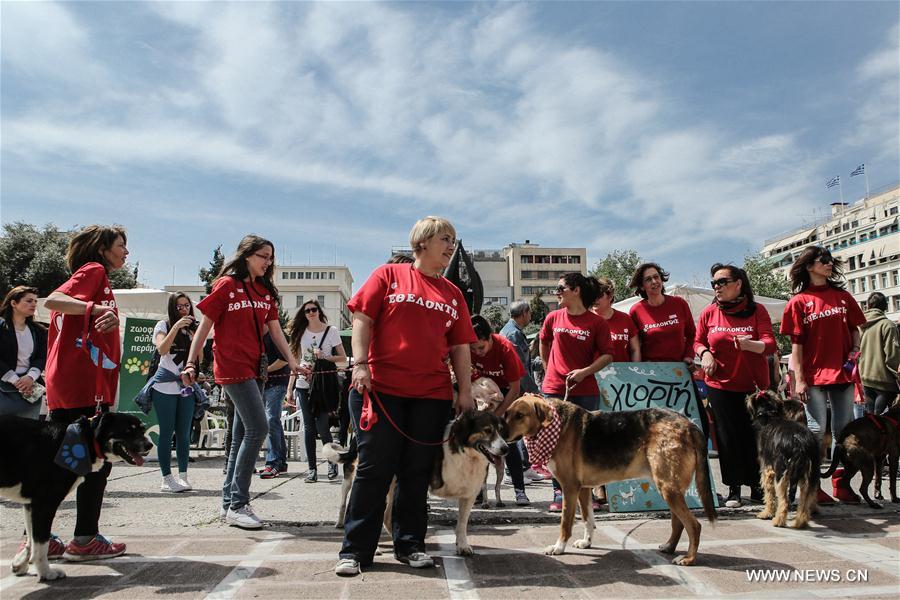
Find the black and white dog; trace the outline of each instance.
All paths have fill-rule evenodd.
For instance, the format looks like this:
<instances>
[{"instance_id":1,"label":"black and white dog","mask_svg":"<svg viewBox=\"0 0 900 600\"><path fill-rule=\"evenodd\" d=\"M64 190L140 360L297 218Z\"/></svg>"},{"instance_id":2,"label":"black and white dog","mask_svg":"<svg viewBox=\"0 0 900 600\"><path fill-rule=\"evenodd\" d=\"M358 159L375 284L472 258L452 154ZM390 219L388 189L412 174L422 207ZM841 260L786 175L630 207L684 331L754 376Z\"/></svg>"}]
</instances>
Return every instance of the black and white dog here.
<instances>
[{"instance_id":1,"label":"black and white dog","mask_svg":"<svg viewBox=\"0 0 900 600\"><path fill-rule=\"evenodd\" d=\"M152 447L141 421L134 416L120 413L105 413L90 419L84 418L70 425L46 421L39 421L12 416L0 416L0 493L0 498L23 504L27 538L25 546L12 560L12 571L18 575L26 575L29 563L34 564L41 581L65 577L64 571L48 566L47 550L53 521L60 503L81 483L84 475L101 469L104 463L124 461L139 466Z\"/></svg>"},{"instance_id":2,"label":"black and white dog","mask_svg":"<svg viewBox=\"0 0 900 600\"><path fill-rule=\"evenodd\" d=\"M436 496L458 501L458 513L456 529L456 553L467 557L475 553L467 541L467 525L470 513L479 492L482 488L489 465L508 452L508 446L504 439L506 430L505 422L491 412L479 410L462 414L447 425L444 434L445 442L437 458L430 482L430 492ZM350 450L345 449L334 443L325 446L322 453L329 462L343 465L344 478L337 527L343 527L348 497L356 469L357 454L355 443L351 442ZM393 489L392 483L385 512L384 521L386 529L390 530Z\"/></svg>"}]
</instances>

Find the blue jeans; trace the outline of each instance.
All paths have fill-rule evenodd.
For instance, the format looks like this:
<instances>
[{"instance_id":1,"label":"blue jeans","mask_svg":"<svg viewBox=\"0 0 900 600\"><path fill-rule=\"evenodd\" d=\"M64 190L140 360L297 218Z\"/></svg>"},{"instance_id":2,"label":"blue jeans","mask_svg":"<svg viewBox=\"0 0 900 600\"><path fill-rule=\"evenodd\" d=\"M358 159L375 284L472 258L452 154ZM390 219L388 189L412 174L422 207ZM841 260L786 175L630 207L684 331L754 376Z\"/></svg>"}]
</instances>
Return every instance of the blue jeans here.
<instances>
[{"instance_id":1,"label":"blue jeans","mask_svg":"<svg viewBox=\"0 0 900 600\"><path fill-rule=\"evenodd\" d=\"M897 390L890 391L864 386L865 400L865 412L873 413L879 415L886 411L890 406L893 399L897 395Z\"/></svg>"},{"instance_id":2,"label":"blue jeans","mask_svg":"<svg viewBox=\"0 0 900 600\"><path fill-rule=\"evenodd\" d=\"M151 390L153 405L159 424L159 437L157 447L157 453L160 470L163 476L171 475L171 451L173 432L176 440L176 454L179 473L187 472L190 448L190 437L195 403L194 396L185 396L162 393L156 390Z\"/></svg>"},{"instance_id":3,"label":"blue jeans","mask_svg":"<svg viewBox=\"0 0 900 600\"><path fill-rule=\"evenodd\" d=\"M397 477L392 514L392 529L395 555L402 556L425 551L424 539L427 529L427 492L434 465L435 452L441 451L440 446L415 444L397 431L373 401L373 407L379 418L369 431L359 430L359 421L362 408L362 396L354 389L350 394L349 405L352 421L357 433L359 456L357 475L353 483L345 519L344 538L340 558L354 558L364 566L371 564L379 539L386 502L386 496L393 476ZM424 442L437 442L441 440L452 406L450 401L434 399L407 398L378 394L380 399L398 427L411 437Z\"/></svg>"},{"instance_id":4,"label":"blue jeans","mask_svg":"<svg viewBox=\"0 0 900 600\"><path fill-rule=\"evenodd\" d=\"M316 419L312 416L309 398L309 388L298 388L294 389L297 393L298 401L303 417L304 431L304 441L308 462L308 468L312 470L316 469L316 454L315 439L317 430L323 445L332 443L333 439L329 425L329 413L322 411Z\"/></svg>"},{"instance_id":5,"label":"blue jeans","mask_svg":"<svg viewBox=\"0 0 900 600\"><path fill-rule=\"evenodd\" d=\"M264 389L264 399L268 424L268 448L266 456L266 465L283 471L286 467L287 449L281 419L283 401L286 394L287 384L282 385L274 385Z\"/></svg>"},{"instance_id":6,"label":"blue jeans","mask_svg":"<svg viewBox=\"0 0 900 600\"><path fill-rule=\"evenodd\" d=\"M821 442L825 432L827 420L827 407L830 402L831 409L831 427L833 444L837 442L844 427L853 419L854 389L853 384L842 384L819 386L808 386L808 401L806 405L807 424L809 428Z\"/></svg>"},{"instance_id":7,"label":"blue jeans","mask_svg":"<svg viewBox=\"0 0 900 600\"><path fill-rule=\"evenodd\" d=\"M223 506L227 508L238 509L249 503L249 489L256 458L268 433L267 421L263 403L263 383L256 380L247 380L233 384L224 384L225 389L235 408L232 438L222 496Z\"/></svg>"}]
</instances>

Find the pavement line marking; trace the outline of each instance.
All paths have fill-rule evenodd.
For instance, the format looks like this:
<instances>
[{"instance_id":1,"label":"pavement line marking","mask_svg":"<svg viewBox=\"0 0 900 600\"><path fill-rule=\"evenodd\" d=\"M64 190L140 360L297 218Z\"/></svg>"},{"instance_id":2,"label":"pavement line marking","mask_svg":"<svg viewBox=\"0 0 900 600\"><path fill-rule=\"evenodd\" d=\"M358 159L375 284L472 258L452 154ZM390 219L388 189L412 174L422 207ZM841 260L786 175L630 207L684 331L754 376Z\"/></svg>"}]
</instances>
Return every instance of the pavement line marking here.
<instances>
[{"instance_id":1,"label":"pavement line marking","mask_svg":"<svg viewBox=\"0 0 900 600\"><path fill-rule=\"evenodd\" d=\"M277 534L270 538L255 544L252 549L238 565L210 591L205 600L226 600L234 598L244 584L274 551L282 541L293 537L285 534Z\"/></svg>"},{"instance_id":2,"label":"pavement line marking","mask_svg":"<svg viewBox=\"0 0 900 600\"><path fill-rule=\"evenodd\" d=\"M444 568L444 572L448 588L450 600L479 600L479 596L464 558L455 555L456 548L455 543L455 530L437 530L432 540L439 545Z\"/></svg>"},{"instance_id":3,"label":"pavement line marking","mask_svg":"<svg viewBox=\"0 0 900 600\"><path fill-rule=\"evenodd\" d=\"M789 528L775 528L767 521L753 521L752 525L769 531L783 537L829 554L837 558L854 561L887 573L891 575L897 576L897 566L900 562L900 553L894 550L878 544L865 544L849 541L834 543L822 543L824 538L830 542L837 541L824 534L810 536L808 532L801 531ZM827 529L819 526L811 526L812 533L818 534ZM869 535L869 539L888 536Z\"/></svg>"},{"instance_id":4,"label":"pavement line marking","mask_svg":"<svg viewBox=\"0 0 900 600\"><path fill-rule=\"evenodd\" d=\"M629 551L654 570L673 580L696 596L719 596L723 594L711 583L700 579L691 574L688 567L682 567L672 564L670 560L661 555L658 551L641 548L646 544L641 544L634 540L626 533L613 525L601 525L596 530L601 532L620 544L620 548Z\"/></svg>"}]
</instances>

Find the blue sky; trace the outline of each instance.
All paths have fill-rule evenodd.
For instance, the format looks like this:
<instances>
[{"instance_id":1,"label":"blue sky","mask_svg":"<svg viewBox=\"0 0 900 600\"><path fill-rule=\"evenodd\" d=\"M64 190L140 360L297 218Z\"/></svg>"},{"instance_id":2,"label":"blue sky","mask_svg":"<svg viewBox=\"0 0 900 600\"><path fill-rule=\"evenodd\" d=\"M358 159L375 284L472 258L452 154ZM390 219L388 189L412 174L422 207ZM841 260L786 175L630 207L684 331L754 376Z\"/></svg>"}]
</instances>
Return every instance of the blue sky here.
<instances>
[{"instance_id":1,"label":"blue sky","mask_svg":"<svg viewBox=\"0 0 900 600\"><path fill-rule=\"evenodd\" d=\"M872 190L900 181L900 6L896 2L300 3L1 3L0 189L3 221L53 222L61 227L112 221L127 226L132 260L140 262L142 282L155 287L175 282L192 283L218 243L228 255L244 233L255 232L276 242L279 263L347 263L359 285L394 245L404 245L414 220L431 213L450 218L468 248L497 248L526 238L545 246L586 246L591 264L614 249L634 249L672 271L674 281L704 281L711 262L740 260L768 237L801 224L839 198L837 188L825 190L825 181L840 173L846 200L864 195L864 180L848 173L864 161Z\"/></svg>"}]
</instances>

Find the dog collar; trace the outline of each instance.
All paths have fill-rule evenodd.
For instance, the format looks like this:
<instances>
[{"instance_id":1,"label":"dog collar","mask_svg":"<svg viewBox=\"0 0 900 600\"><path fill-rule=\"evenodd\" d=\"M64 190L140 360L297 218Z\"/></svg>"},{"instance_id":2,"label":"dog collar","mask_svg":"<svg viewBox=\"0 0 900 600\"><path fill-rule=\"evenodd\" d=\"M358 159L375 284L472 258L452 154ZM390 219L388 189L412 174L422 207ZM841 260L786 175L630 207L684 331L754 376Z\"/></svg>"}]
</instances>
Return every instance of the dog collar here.
<instances>
[{"instance_id":1,"label":"dog collar","mask_svg":"<svg viewBox=\"0 0 900 600\"><path fill-rule=\"evenodd\" d=\"M561 420L555 408L551 406L551 412L552 418L549 424L541 428L535 436L528 437L524 437L524 442L529 455L529 459L532 463L542 465L546 464L552 456L558 443L561 432Z\"/></svg>"},{"instance_id":2,"label":"dog collar","mask_svg":"<svg viewBox=\"0 0 900 600\"><path fill-rule=\"evenodd\" d=\"M900 425L897 420L885 415L876 415L872 413L866 413L866 417L873 422L880 431L885 432L884 424L879 419L884 419L896 428Z\"/></svg>"}]
</instances>

